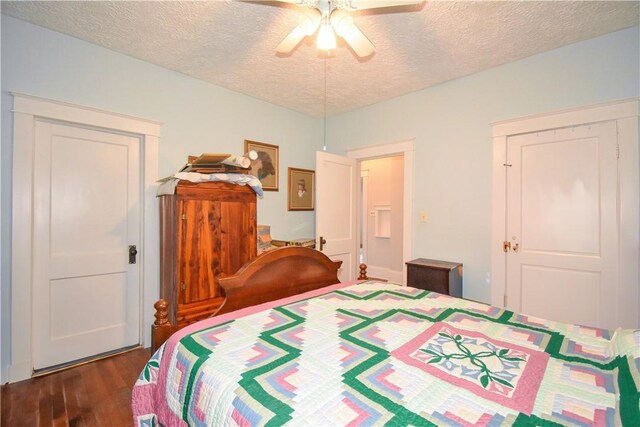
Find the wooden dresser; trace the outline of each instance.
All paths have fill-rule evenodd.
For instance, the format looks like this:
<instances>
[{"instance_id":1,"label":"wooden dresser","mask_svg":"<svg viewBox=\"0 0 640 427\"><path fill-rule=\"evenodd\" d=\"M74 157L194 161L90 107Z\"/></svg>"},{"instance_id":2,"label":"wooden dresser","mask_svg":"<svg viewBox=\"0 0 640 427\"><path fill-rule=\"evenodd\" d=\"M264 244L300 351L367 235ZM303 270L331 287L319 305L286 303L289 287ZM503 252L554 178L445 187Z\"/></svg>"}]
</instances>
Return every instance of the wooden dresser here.
<instances>
[{"instance_id":1,"label":"wooden dresser","mask_svg":"<svg viewBox=\"0 0 640 427\"><path fill-rule=\"evenodd\" d=\"M195 184L185 181L179 181L174 195L160 195L160 297L168 302L168 318L171 324L181 327L211 315L223 303L224 297L216 279L222 276L233 274L246 263L256 257L257 246L256 237L256 194L250 187L220 182L208 182Z\"/></svg>"},{"instance_id":2,"label":"wooden dresser","mask_svg":"<svg viewBox=\"0 0 640 427\"><path fill-rule=\"evenodd\" d=\"M458 263L427 259L419 258L405 263L407 266L407 284L408 286L440 293L457 297L462 297L462 264Z\"/></svg>"}]
</instances>

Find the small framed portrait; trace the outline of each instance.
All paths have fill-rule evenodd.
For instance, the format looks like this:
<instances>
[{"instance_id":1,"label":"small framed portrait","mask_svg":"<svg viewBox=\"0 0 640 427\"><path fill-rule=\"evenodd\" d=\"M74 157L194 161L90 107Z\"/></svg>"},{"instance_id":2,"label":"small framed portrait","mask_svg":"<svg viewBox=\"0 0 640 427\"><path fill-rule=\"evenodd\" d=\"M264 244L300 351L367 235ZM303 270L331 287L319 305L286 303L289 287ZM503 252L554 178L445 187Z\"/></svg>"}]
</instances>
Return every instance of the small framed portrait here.
<instances>
[{"instance_id":1,"label":"small framed portrait","mask_svg":"<svg viewBox=\"0 0 640 427\"><path fill-rule=\"evenodd\" d=\"M288 211L310 211L314 210L315 171L311 170L295 168L290 167L288 170Z\"/></svg>"},{"instance_id":2,"label":"small framed portrait","mask_svg":"<svg viewBox=\"0 0 640 427\"><path fill-rule=\"evenodd\" d=\"M256 160L252 160L249 174L255 176L260 180L265 191L278 191L279 175L279 146L268 144L248 140L244 140L244 152L255 151L258 156Z\"/></svg>"}]
</instances>

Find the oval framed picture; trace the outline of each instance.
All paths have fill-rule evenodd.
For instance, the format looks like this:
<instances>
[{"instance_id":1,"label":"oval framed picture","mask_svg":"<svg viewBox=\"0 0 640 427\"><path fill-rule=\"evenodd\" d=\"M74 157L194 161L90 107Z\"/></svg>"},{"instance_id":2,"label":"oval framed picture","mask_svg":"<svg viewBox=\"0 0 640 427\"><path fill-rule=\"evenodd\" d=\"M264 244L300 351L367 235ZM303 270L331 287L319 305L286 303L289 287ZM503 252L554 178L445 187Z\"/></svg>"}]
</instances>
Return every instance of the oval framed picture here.
<instances>
[{"instance_id":1,"label":"oval framed picture","mask_svg":"<svg viewBox=\"0 0 640 427\"><path fill-rule=\"evenodd\" d=\"M252 151L256 151L258 158L251 161L251 168L249 174L257 177L262 184L264 191L278 191L279 173L279 148L277 145L267 144L249 140L244 140L244 149L245 153Z\"/></svg>"}]
</instances>

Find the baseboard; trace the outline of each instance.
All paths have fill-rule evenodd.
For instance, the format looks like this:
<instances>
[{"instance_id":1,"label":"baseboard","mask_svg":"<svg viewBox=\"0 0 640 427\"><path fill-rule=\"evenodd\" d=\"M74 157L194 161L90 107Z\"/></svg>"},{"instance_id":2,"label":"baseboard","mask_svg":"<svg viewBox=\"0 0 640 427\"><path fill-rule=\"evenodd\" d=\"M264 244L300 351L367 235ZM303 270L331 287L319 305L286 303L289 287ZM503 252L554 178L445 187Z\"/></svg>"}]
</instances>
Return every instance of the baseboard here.
<instances>
[{"instance_id":1,"label":"baseboard","mask_svg":"<svg viewBox=\"0 0 640 427\"><path fill-rule=\"evenodd\" d=\"M398 271L392 270L388 268L374 266L367 264L367 276L372 277L384 279L392 283L402 284L403 278L403 271Z\"/></svg>"},{"instance_id":2,"label":"baseboard","mask_svg":"<svg viewBox=\"0 0 640 427\"><path fill-rule=\"evenodd\" d=\"M6 378L8 382L12 383L24 380L31 378L32 370L30 363L26 362L21 362L23 363L12 364L8 366L8 375Z\"/></svg>"}]
</instances>

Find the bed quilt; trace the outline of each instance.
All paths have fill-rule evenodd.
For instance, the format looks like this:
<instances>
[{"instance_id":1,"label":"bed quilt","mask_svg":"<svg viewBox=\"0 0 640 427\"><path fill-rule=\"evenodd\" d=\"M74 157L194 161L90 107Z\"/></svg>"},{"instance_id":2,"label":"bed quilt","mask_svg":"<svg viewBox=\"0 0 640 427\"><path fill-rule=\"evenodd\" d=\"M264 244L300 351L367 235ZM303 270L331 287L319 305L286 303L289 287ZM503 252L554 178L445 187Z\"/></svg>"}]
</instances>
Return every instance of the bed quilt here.
<instances>
[{"instance_id":1,"label":"bed quilt","mask_svg":"<svg viewBox=\"0 0 640 427\"><path fill-rule=\"evenodd\" d=\"M142 371L133 391L133 410L135 426L218 426L291 425L295 426L422 425L563 425L640 426L639 392L640 382L640 331L620 330L614 332L548 321L469 301L417 289L390 284L367 282L343 287L334 287L240 312L241 318L232 314L212 318L178 332L158 350Z\"/></svg>"}]
</instances>

